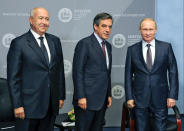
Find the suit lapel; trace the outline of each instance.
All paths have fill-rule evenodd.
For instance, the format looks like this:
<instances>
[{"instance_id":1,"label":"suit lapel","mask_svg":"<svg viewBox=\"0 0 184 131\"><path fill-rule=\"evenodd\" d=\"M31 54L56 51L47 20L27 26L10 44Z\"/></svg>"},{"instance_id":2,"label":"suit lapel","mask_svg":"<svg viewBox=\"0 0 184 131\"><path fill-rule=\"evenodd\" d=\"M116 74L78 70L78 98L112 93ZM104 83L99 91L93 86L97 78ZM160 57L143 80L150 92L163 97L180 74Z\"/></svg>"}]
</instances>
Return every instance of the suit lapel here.
<instances>
[{"instance_id":1,"label":"suit lapel","mask_svg":"<svg viewBox=\"0 0 184 131\"><path fill-rule=\"evenodd\" d=\"M54 59L55 53L54 43L47 33L45 34L49 48L50 52L50 56L51 55L49 67L51 68L52 67L54 63Z\"/></svg>"},{"instance_id":2,"label":"suit lapel","mask_svg":"<svg viewBox=\"0 0 184 131\"><path fill-rule=\"evenodd\" d=\"M155 55L154 64L153 64L151 72L154 72L156 69L158 65L158 62L156 61L158 61L161 50L159 47L159 44L157 40L155 38ZM143 63L144 66L148 72L150 72L147 67L147 65L144 59L143 55L142 46L142 42L140 42L139 49L140 53L139 54L141 55L140 58Z\"/></svg>"},{"instance_id":3,"label":"suit lapel","mask_svg":"<svg viewBox=\"0 0 184 131\"><path fill-rule=\"evenodd\" d=\"M107 50L109 61L109 70L111 67L110 68L112 61L112 57L110 45L109 43L106 43Z\"/></svg>"},{"instance_id":4,"label":"suit lapel","mask_svg":"<svg viewBox=\"0 0 184 131\"><path fill-rule=\"evenodd\" d=\"M144 59L143 55L142 42L141 40L138 45L139 46L139 50L138 51L140 52L138 52L140 60L143 64L144 66L145 72L149 72L148 67L147 69L147 65Z\"/></svg>"},{"instance_id":5,"label":"suit lapel","mask_svg":"<svg viewBox=\"0 0 184 131\"><path fill-rule=\"evenodd\" d=\"M103 62L106 68L107 68L106 61L105 57L102 50L98 41L94 35L94 34L91 35L92 43L92 44L97 54L99 55ZM108 54L109 54L109 53L108 52Z\"/></svg>"},{"instance_id":6,"label":"suit lapel","mask_svg":"<svg viewBox=\"0 0 184 131\"><path fill-rule=\"evenodd\" d=\"M34 51L35 51L38 56L45 65L48 66L48 65L42 52L41 49L38 44L32 33L29 31L27 37L28 44L33 50Z\"/></svg>"},{"instance_id":7,"label":"suit lapel","mask_svg":"<svg viewBox=\"0 0 184 131\"><path fill-rule=\"evenodd\" d=\"M159 49L159 45L158 40L155 39L155 58L152 70L153 73L157 68L159 63L158 62L159 57L162 50L161 49L160 47Z\"/></svg>"}]
</instances>

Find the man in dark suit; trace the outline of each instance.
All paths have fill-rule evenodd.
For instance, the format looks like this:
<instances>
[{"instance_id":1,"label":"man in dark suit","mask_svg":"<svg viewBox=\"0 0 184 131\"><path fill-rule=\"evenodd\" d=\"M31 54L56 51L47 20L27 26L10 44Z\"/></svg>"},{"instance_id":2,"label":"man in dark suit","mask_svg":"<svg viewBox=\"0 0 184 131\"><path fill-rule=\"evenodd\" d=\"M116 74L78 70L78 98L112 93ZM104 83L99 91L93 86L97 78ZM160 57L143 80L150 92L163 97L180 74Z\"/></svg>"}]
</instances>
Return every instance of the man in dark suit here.
<instances>
[{"instance_id":1,"label":"man in dark suit","mask_svg":"<svg viewBox=\"0 0 184 131\"><path fill-rule=\"evenodd\" d=\"M110 43L106 41L109 37L111 30L113 21L111 15L106 13L101 13L96 15L93 22L94 32L93 34L79 41L75 49L74 57L73 62L73 72L74 92L73 101L76 117L76 131L102 131L102 127L104 122L104 119L106 108L111 106L112 101L111 96L111 70L112 60L111 47Z\"/></svg>"},{"instance_id":2,"label":"man in dark suit","mask_svg":"<svg viewBox=\"0 0 184 131\"><path fill-rule=\"evenodd\" d=\"M166 131L167 111L167 107L173 107L176 103L177 98L178 100L178 73L176 60L170 43L165 42L155 39L155 35L157 30L156 22L150 18L146 18L141 21L140 26L140 32L142 36L143 40L129 47L127 52L125 70L125 84L126 98L128 107L133 108L135 105L136 127L138 131L148 131L149 125L148 123L149 119L149 114L152 113L152 117L154 118L154 122L153 131Z\"/></svg>"},{"instance_id":3,"label":"man in dark suit","mask_svg":"<svg viewBox=\"0 0 184 131\"><path fill-rule=\"evenodd\" d=\"M65 97L65 83L64 70L63 57L61 45L59 38L53 35L46 33L49 26L49 15L48 11L44 8L39 7L33 9L30 16L29 20L31 28L28 32L14 39L11 43L7 58L7 76L10 93L14 109L14 113L16 118L16 125L15 127L16 131L52 131L54 126L55 117L58 113L59 109L63 106Z\"/></svg>"}]
</instances>

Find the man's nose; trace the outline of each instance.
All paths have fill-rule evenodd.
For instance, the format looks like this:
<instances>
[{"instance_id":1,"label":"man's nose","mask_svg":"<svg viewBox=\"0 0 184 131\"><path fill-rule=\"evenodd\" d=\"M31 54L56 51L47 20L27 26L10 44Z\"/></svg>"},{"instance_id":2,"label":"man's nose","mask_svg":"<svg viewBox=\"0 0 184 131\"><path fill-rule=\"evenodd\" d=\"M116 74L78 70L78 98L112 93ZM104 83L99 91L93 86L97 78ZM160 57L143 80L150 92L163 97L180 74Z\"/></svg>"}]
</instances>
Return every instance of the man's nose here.
<instances>
[{"instance_id":1,"label":"man's nose","mask_svg":"<svg viewBox=\"0 0 184 131\"><path fill-rule=\"evenodd\" d=\"M44 19L43 18L42 23L47 24L48 24L48 20Z\"/></svg>"},{"instance_id":2,"label":"man's nose","mask_svg":"<svg viewBox=\"0 0 184 131\"><path fill-rule=\"evenodd\" d=\"M106 30L108 32L111 30L110 27L107 27Z\"/></svg>"}]
</instances>

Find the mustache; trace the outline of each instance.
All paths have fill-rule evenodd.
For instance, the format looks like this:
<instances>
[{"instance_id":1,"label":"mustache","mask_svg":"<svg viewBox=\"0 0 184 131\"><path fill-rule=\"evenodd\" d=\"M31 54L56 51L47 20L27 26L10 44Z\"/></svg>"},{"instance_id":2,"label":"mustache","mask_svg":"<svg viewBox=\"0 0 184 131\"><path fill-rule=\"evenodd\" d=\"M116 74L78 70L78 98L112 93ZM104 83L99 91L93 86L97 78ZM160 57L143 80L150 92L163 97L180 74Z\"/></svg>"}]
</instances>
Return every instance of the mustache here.
<instances>
[{"instance_id":1,"label":"mustache","mask_svg":"<svg viewBox=\"0 0 184 131\"><path fill-rule=\"evenodd\" d=\"M46 24L39 24L39 26L48 27L50 26ZM35 25L30 23L31 28L33 26Z\"/></svg>"},{"instance_id":2,"label":"mustache","mask_svg":"<svg viewBox=\"0 0 184 131\"><path fill-rule=\"evenodd\" d=\"M45 27L49 27L49 25L45 24L39 24L39 26Z\"/></svg>"}]
</instances>

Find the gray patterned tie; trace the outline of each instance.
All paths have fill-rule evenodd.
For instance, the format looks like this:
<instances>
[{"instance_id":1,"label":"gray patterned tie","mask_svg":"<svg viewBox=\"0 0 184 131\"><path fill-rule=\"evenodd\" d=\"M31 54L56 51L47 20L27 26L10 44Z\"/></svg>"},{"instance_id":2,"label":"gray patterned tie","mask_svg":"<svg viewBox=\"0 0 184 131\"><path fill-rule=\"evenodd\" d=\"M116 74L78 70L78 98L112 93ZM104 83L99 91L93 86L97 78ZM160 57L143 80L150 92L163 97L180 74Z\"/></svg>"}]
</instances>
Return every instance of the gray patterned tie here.
<instances>
[{"instance_id":1,"label":"gray patterned tie","mask_svg":"<svg viewBox=\"0 0 184 131\"><path fill-rule=\"evenodd\" d=\"M147 50L147 54L146 61L147 67L149 70L150 72L152 69L152 58L151 47L150 49L151 44L147 44L148 49Z\"/></svg>"}]
</instances>

